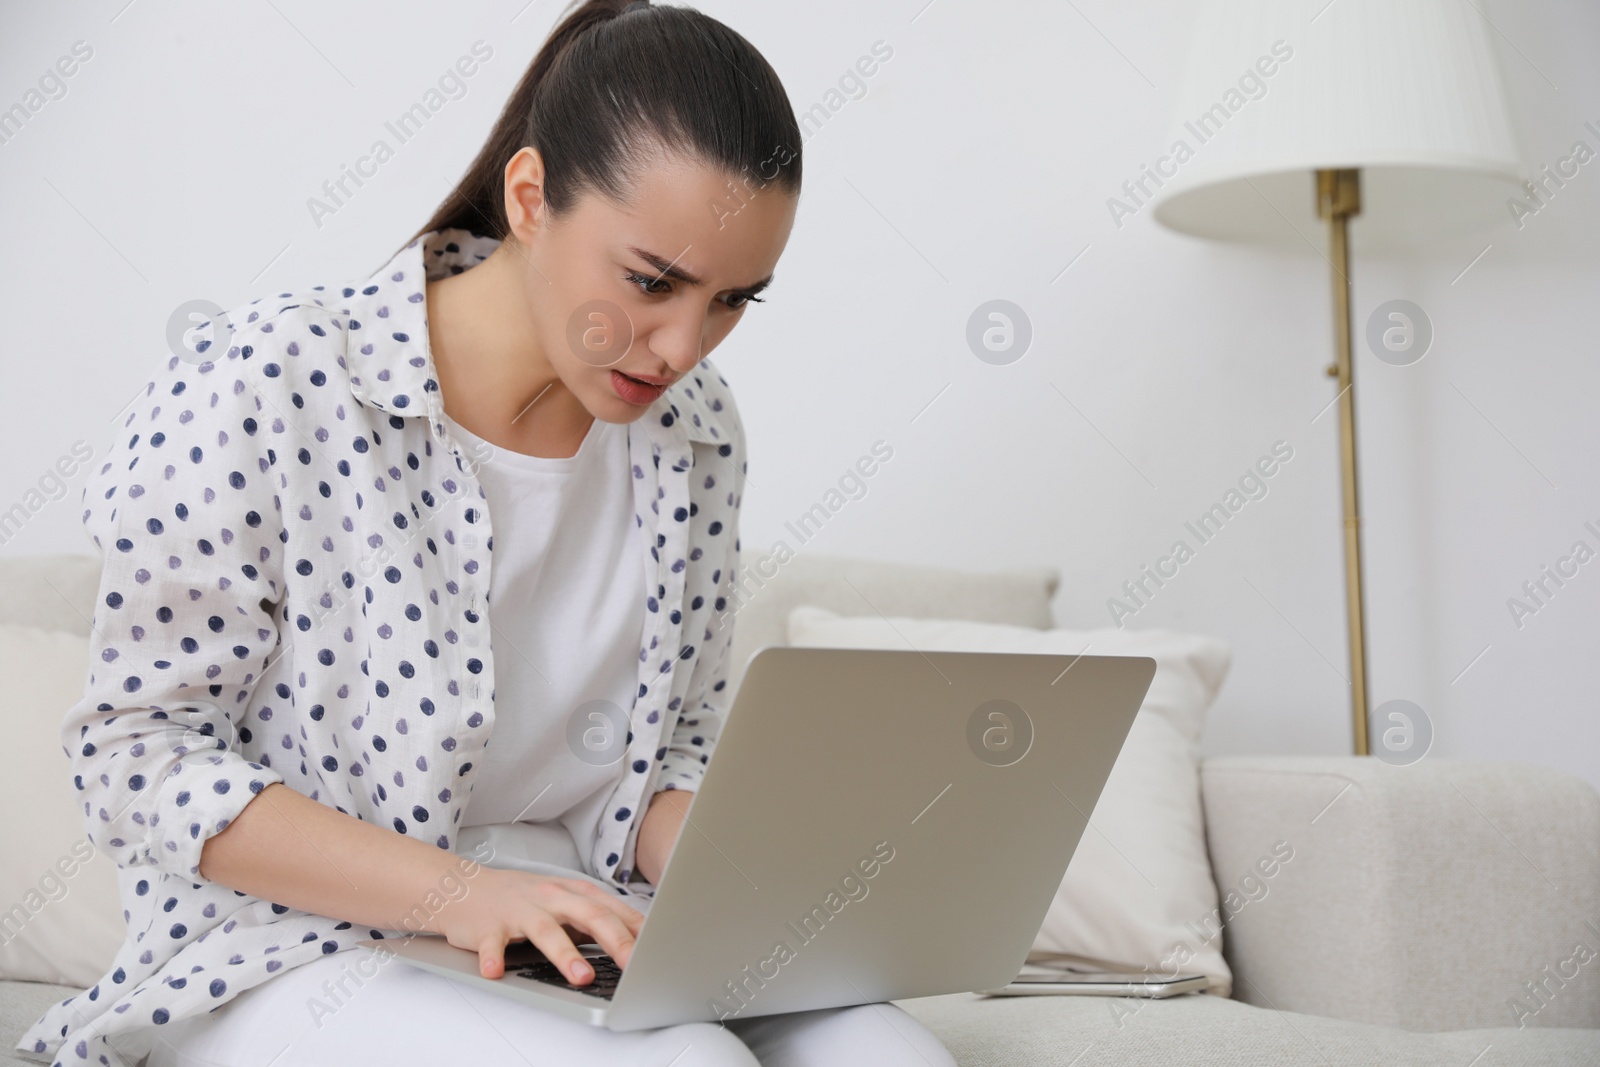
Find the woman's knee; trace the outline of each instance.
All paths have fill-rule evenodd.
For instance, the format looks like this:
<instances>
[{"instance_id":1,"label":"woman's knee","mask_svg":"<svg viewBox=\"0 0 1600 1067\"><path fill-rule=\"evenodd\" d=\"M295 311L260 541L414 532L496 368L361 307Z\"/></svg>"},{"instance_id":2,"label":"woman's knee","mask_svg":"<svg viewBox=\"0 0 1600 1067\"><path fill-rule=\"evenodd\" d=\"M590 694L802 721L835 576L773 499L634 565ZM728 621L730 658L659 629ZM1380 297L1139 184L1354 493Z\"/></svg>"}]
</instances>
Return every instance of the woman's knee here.
<instances>
[{"instance_id":1,"label":"woman's knee","mask_svg":"<svg viewBox=\"0 0 1600 1067\"><path fill-rule=\"evenodd\" d=\"M677 1025L663 1028L652 1035L654 1039L637 1059L638 1063L669 1064L673 1067L761 1067L762 1063L745 1043L729 1029L717 1023L704 1022Z\"/></svg>"},{"instance_id":2,"label":"woman's knee","mask_svg":"<svg viewBox=\"0 0 1600 1067\"><path fill-rule=\"evenodd\" d=\"M766 1067L828 1067L841 1063L870 1062L876 1067L955 1067L955 1060L932 1032L907 1012L892 1003L882 1002L754 1018L737 1024L737 1032Z\"/></svg>"}]
</instances>

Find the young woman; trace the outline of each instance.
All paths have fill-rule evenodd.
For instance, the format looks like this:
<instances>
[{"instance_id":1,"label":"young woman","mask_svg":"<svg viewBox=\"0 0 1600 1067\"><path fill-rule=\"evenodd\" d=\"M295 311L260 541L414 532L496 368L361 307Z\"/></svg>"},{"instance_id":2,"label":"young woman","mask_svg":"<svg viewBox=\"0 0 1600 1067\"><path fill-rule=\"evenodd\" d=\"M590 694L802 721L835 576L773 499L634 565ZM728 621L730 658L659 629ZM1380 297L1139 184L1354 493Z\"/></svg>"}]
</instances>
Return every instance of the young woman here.
<instances>
[{"instance_id":1,"label":"young woman","mask_svg":"<svg viewBox=\"0 0 1600 1067\"><path fill-rule=\"evenodd\" d=\"M86 487L84 521L105 556L87 689L62 726L91 841L118 862L129 937L102 981L50 1008L16 1047L55 1064L673 1064L953 1064L935 1037L892 1004L875 1004L614 1034L396 962L355 942L429 932L477 953L485 977L503 977L506 944L527 937L580 986L595 978L573 943L592 939L624 966L722 724L732 624L723 593L734 584L746 454L742 425L727 382L707 359L767 284L792 228L800 186L799 128L777 75L742 36L691 9L591 0L567 14L530 66L465 180L422 231L369 278L256 299L205 327L197 356L168 359L122 420L108 461Z\"/></svg>"}]
</instances>

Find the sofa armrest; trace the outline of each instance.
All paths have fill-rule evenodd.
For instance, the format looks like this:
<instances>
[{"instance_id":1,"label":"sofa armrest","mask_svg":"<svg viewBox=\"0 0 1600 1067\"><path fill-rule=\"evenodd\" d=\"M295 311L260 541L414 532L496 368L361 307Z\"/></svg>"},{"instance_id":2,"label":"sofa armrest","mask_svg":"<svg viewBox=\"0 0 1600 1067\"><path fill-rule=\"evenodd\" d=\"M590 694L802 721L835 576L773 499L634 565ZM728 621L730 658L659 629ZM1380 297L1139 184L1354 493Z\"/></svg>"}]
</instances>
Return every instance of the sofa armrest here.
<instances>
[{"instance_id":1,"label":"sofa armrest","mask_svg":"<svg viewBox=\"0 0 1600 1067\"><path fill-rule=\"evenodd\" d=\"M1584 781L1560 772L1518 764L1430 758L1403 768L1365 757L1231 757L1206 760L1201 769L1208 847L1223 907L1225 955L1234 974L1234 997L1252 1004L1421 1031L1517 1026L1600 1027L1600 795Z\"/></svg>"}]
</instances>

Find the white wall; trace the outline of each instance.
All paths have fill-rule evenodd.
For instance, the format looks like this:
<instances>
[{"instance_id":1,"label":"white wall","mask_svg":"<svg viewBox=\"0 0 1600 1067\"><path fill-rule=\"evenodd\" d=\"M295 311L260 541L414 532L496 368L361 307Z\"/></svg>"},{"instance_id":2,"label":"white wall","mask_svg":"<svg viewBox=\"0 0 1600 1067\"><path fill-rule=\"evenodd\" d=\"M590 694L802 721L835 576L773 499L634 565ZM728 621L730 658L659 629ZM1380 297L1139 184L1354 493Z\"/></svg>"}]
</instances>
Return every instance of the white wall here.
<instances>
[{"instance_id":1,"label":"white wall","mask_svg":"<svg viewBox=\"0 0 1600 1067\"><path fill-rule=\"evenodd\" d=\"M1105 200L1162 151L1190 13L1175 1L976 4L956 0L774 4L720 0L702 5L760 46L782 76L797 110L808 108L881 39L894 55L807 143L801 216L771 293L715 355L736 387L752 443L743 540L753 559L881 437L895 455L804 550L988 569L1047 562L1063 572L1057 619L1078 628L1109 625L1106 602L1279 439L1294 447L1293 461L1130 624L1211 631L1233 644L1235 666L1207 730L1209 752L1339 753L1349 749L1334 412L1312 419L1333 398L1327 267L1318 256L1202 243L1156 228L1146 210L1118 229ZM0 330L8 397L0 510L11 507L80 439L102 454L115 418L162 354L168 313L194 297L230 305L276 289L367 274L421 223L471 157L558 12L552 0L335 7L299 0L232 6L110 0L87 5L8 6L0 16L0 107L8 107L80 39L94 55L0 152L0 208L8 253L0 267ZM1427 359L1400 369L1357 351L1373 700L1413 699L1434 719L1435 755L1523 760L1569 770L1600 786L1600 562L1589 564L1519 630L1506 600L1600 524L1600 375L1596 359L1600 163L1592 163L1519 231L1508 212L1492 232L1397 259L1363 256L1356 223L1355 319L1397 296L1424 306L1438 333ZM1554 162L1600 123L1600 10L1576 0L1483 1L1529 162ZM480 38L494 58L336 214L315 225L305 203ZM994 297L1021 304L1035 329L1028 356L1003 368L978 362L963 339L971 310ZM0 552L91 551L77 517L81 473Z\"/></svg>"}]
</instances>

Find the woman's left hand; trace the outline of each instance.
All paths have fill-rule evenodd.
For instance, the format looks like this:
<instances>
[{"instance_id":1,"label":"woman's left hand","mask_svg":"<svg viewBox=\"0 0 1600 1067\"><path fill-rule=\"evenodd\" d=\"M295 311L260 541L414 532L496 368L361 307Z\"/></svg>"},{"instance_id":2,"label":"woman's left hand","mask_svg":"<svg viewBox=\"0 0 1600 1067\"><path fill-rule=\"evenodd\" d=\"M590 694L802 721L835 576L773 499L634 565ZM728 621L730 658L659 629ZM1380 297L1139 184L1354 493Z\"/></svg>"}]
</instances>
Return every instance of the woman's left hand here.
<instances>
[{"instance_id":1,"label":"woman's left hand","mask_svg":"<svg viewBox=\"0 0 1600 1067\"><path fill-rule=\"evenodd\" d=\"M654 795L644 816L635 847L635 869L653 885L658 885L660 877L672 852L684 821L684 816L694 795L692 790L671 789L658 792Z\"/></svg>"}]
</instances>

